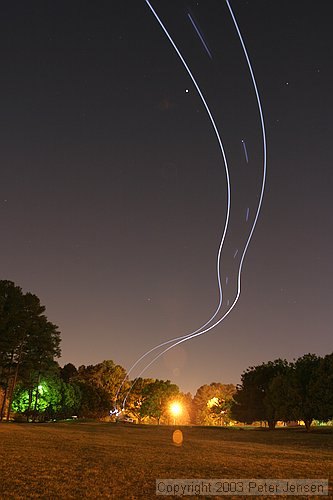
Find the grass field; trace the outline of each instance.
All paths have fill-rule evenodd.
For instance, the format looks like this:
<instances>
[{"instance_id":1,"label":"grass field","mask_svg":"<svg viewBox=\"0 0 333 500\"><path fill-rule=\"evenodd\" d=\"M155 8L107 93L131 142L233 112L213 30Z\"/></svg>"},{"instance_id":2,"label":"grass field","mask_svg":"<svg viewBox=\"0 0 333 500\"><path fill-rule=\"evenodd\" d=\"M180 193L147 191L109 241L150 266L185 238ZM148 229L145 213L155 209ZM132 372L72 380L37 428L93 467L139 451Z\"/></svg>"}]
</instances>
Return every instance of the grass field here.
<instances>
[{"instance_id":1,"label":"grass field","mask_svg":"<svg viewBox=\"0 0 333 500\"><path fill-rule=\"evenodd\" d=\"M333 471L333 434L330 429L317 429L309 433L299 429L278 429L273 432L261 429L245 430L216 428L182 427L184 439L182 446L175 446L172 442L173 427L142 426L118 424L84 423L70 423L38 424L0 424L0 499L46 498L50 499L110 498L115 499L156 499L155 492L155 478L329 478ZM332 488L329 497L333 498Z\"/></svg>"}]
</instances>

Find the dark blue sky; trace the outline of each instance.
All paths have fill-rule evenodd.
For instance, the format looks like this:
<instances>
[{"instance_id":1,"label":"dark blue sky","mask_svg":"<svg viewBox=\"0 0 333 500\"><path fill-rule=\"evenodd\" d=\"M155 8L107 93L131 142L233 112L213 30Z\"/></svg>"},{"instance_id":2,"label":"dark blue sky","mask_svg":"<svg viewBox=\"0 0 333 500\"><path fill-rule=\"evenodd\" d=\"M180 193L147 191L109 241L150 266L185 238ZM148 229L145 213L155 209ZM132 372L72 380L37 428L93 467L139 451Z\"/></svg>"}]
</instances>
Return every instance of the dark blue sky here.
<instances>
[{"instance_id":1,"label":"dark blue sky","mask_svg":"<svg viewBox=\"0 0 333 500\"><path fill-rule=\"evenodd\" d=\"M207 321L217 307L216 256L226 215L226 176L214 131L191 80L144 0L133 2L32 2L14 1L4 6L0 24L2 54L1 89L1 121L2 181L0 185L1 279L8 279L39 296L51 321L59 325L62 335L62 363L91 364L110 358L128 369L143 352L158 343L191 332ZM262 211L243 266L241 299L226 320L209 335L190 341L161 358L144 374L172 380L184 390L195 391L201 384L213 382L237 383L243 370L251 365L279 357L290 359L311 352L322 355L332 351L332 181L331 124L333 84L329 2L236 0L231 3L245 41L258 83L267 129L268 157L267 181ZM232 192L231 218L221 262L221 277L229 279L229 301L235 296L237 263L233 253L244 246L256 209L262 176L262 147L259 117L254 92L242 50L225 1L161 1L151 2L184 55L206 98L221 134L229 163ZM209 57L189 18L190 11L213 56ZM245 160L242 139L246 142L249 164Z\"/></svg>"}]
</instances>

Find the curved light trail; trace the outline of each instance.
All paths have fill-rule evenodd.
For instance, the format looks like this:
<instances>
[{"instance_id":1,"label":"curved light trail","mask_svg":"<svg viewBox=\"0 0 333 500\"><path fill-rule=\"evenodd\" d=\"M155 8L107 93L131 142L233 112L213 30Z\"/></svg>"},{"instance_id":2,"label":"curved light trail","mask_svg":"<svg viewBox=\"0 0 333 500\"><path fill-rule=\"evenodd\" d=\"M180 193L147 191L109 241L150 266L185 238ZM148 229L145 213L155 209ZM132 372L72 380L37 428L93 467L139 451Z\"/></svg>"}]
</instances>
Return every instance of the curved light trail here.
<instances>
[{"instance_id":1,"label":"curved light trail","mask_svg":"<svg viewBox=\"0 0 333 500\"><path fill-rule=\"evenodd\" d=\"M210 120L216 136L223 161L225 170L227 185L227 204L225 224L219 246L217 256L216 268L219 294L219 302L215 311L208 321L194 331L185 335L168 340L152 348L146 352L132 365L117 392L116 397L117 399L126 379L137 365L152 352L173 342L180 340L197 333L208 326L215 318L221 309L223 301L223 293L221 281L220 266L222 248L224 243L228 227L230 215L231 197L230 177L229 173L228 164L224 148L220 134L211 111L205 98L193 74L177 46L161 20L152 6L149 0L144 0L162 28L177 54L191 79L199 95Z\"/></svg>"},{"instance_id":2,"label":"curved light trail","mask_svg":"<svg viewBox=\"0 0 333 500\"><path fill-rule=\"evenodd\" d=\"M157 20L176 51L192 80L204 104L216 134L220 147L224 161L228 185L228 206L226 222L218 253L217 269L220 297L219 305L214 314L206 324L195 332L168 341L158 345L143 355L132 367L128 374L132 371L135 366L147 355L157 349L173 342L170 346L165 349L156 356L143 368L127 392L123 402L123 409L125 409L126 401L138 378L158 359L164 354L178 345L189 340L209 332L223 321L230 313L237 303L241 293L241 276L244 259L259 217L263 199L266 181L267 165L267 150L265 126L261 102L258 89L250 60L240 30L229 2L229 0L225 0L235 27L245 56L255 92L259 113L262 133L263 153L263 174L261 187L257 209L251 229L243 250L240 260L237 277L237 295L229 308L219 320L208 326L215 318L221 308L223 298L220 274L220 260L222 248L228 226L230 211L230 184L229 173L224 149L215 122L201 91L189 68L165 27L148 0L145 0Z\"/></svg>"}]
</instances>

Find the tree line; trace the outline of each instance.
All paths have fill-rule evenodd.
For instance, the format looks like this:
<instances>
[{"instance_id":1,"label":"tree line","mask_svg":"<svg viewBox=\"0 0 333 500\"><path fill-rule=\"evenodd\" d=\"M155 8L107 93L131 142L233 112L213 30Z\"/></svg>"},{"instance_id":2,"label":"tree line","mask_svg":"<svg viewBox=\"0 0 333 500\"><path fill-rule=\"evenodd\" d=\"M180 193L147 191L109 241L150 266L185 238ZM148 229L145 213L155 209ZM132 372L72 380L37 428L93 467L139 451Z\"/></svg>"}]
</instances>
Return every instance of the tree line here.
<instances>
[{"instance_id":1,"label":"tree line","mask_svg":"<svg viewBox=\"0 0 333 500\"><path fill-rule=\"evenodd\" d=\"M34 421L67 418L74 416L85 418L116 418L115 410L120 407L126 395L126 414L137 421L164 423L171 422L170 403L176 401L182 405L182 415L178 417L184 423L195 421L199 423L211 423L219 418L213 411L210 413L203 401L203 394L214 397L217 403L224 395L222 384L212 384L208 390L205 385L197 392L194 408L191 395L182 393L177 385L167 380L140 378L136 381L130 393L128 393L134 381L127 379L125 369L111 360L106 360L95 365L81 366L77 368L70 362L61 368L56 360L61 356L59 327L47 320L45 309L36 295L23 292L21 288L10 281L2 280L0 284L0 419L22 418ZM226 386L228 395L235 390L235 386Z\"/></svg>"},{"instance_id":2,"label":"tree line","mask_svg":"<svg viewBox=\"0 0 333 500\"><path fill-rule=\"evenodd\" d=\"M324 357L320 357L313 354L307 354L292 362L280 359L249 368L241 375L241 383L233 397L233 404L231 409L232 417L240 422L251 423L255 421L266 421L272 430L278 421L288 422L293 421L303 421L308 430L315 419L326 423L333 419L333 353Z\"/></svg>"},{"instance_id":3,"label":"tree line","mask_svg":"<svg viewBox=\"0 0 333 500\"><path fill-rule=\"evenodd\" d=\"M291 363L280 359L247 369L242 375L240 385L213 383L201 386L194 395L182 393L177 385L169 381L147 378L139 378L132 387L133 381L128 379L124 368L110 360L93 365L75 367L71 362L61 368L57 361L60 356L60 333L58 327L48 320L37 296L23 291L11 281L0 281L0 420L13 418L37 421L72 418L93 418L114 420L126 396L126 416L138 422L171 423L175 421L169 409L172 402L178 402L183 410L177 418L177 424L222 425L238 422L247 424L255 422L267 422L270 428L274 428L277 421L294 421L303 420L308 429L314 419L326 422L333 418L333 354L321 358L314 355L306 355Z\"/></svg>"}]
</instances>

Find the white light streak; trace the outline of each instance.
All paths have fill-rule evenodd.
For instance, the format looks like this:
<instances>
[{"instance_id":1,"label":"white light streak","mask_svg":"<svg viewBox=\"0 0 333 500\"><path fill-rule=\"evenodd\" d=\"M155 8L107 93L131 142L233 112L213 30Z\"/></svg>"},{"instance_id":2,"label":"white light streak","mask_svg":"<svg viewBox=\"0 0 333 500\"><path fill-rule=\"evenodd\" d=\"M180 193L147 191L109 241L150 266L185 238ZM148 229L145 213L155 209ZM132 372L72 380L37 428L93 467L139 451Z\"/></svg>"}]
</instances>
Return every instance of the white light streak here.
<instances>
[{"instance_id":1,"label":"white light streak","mask_svg":"<svg viewBox=\"0 0 333 500\"><path fill-rule=\"evenodd\" d=\"M152 348L142 355L131 367L127 374L127 378L138 364L138 363L152 352L168 344L188 337L197 333L208 326L215 318L221 309L223 301L223 293L221 281L220 268L221 254L228 227L230 215L231 197L230 178L227 159L221 137L213 116L211 111L205 98L195 78L181 53L166 28L149 1L150 0L145 0L151 11L160 25L184 66L194 85L199 95L208 115L216 136L219 146L225 170L227 186L227 204L225 224L219 246L217 256L216 269L219 293L219 303L214 313L205 324L193 332L164 342ZM125 381L125 378L117 392L116 398L119 394ZM134 384L133 383L126 397L127 397Z\"/></svg>"},{"instance_id":2,"label":"white light streak","mask_svg":"<svg viewBox=\"0 0 333 500\"><path fill-rule=\"evenodd\" d=\"M242 142L244 152L246 161L247 164L249 161L247 150L245 141L244 140L240 141Z\"/></svg>"},{"instance_id":3,"label":"white light streak","mask_svg":"<svg viewBox=\"0 0 333 500\"><path fill-rule=\"evenodd\" d=\"M245 56L255 92L259 113L262 133L263 153L263 172L261 188L256 212L250 232L242 253L239 265L237 279L237 294L230 307L222 316L222 317L209 326L208 326L217 315L222 305L222 291L220 275L220 259L222 247L227 229L229 220L230 200L230 187L228 167L222 143L218 131L211 113L199 87L181 54L161 21L148 0L145 0L157 20L182 61L196 88L204 104L216 134L224 161L228 185L228 206L226 222L219 249L217 263L217 268L220 297L219 305L215 313L206 324L195 332L166 342L155 347L142 356L132 367L130 371L147 355L158 348L173 342L173 344L166 348L151 360L141 371L124 398L123 407L126 405L126 400L136 381L150 366L166 352L180 344L194 338L209 332L223 321L230 313L237 303L241 293L241 277L242 269L246 253L254 232L261 209L264 193L266 180L267 166L267 155L266 134L262 108L260 97L251 63L240 31L236 20L229 2L229 0L225 0L235 27Z\"/></svg>"},{"instance_id":4,"label":"white light streak","mask_svg":"<svg viewBox=\"0 0 333 500\"><path fill-rule=\"evenodd\" d=\"M203 45L210 59L212 59L212 55L200 31L190 13L188 13L188 16L195 30Z\"/></svg>"}]
</instances>

